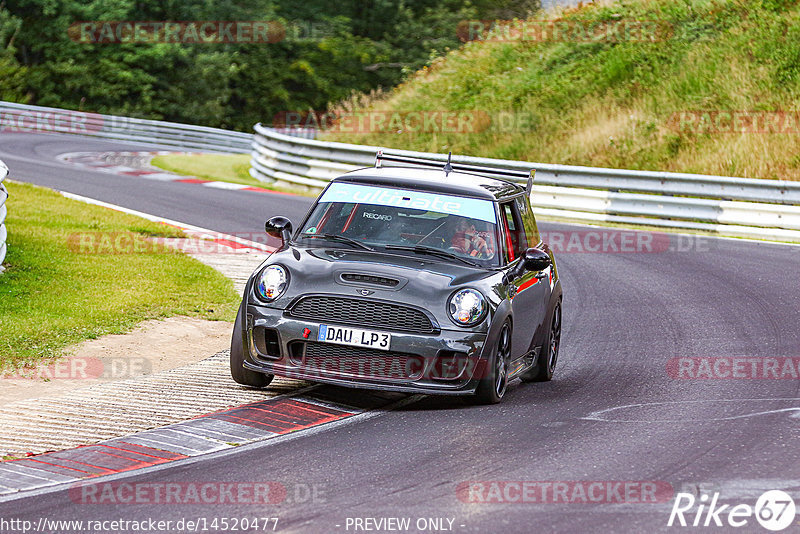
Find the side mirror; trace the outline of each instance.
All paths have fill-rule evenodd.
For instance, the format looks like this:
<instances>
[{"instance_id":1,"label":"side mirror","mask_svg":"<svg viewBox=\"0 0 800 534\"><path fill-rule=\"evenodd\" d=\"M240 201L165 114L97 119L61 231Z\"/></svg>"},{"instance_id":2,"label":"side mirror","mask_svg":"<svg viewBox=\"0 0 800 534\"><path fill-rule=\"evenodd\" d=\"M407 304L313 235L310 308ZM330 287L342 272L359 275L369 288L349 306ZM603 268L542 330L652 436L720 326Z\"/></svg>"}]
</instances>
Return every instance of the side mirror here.
<instances>
[{"instance_id":1,"label":"side mirror","mask_svg":"<svg viewBox=\"0 0 800 534\"><path fill-rule=\"evenodd\" d=\"M265 225L265 230L268 235L282 240L283 244L289 241L292 233L292 223L288 218L281 216L275 216L268 220Z\"/></svg>"},{"instance_id":2,"label":"side mirror","mask_svg":"<svg viewBox=\"0 0 800 534\"><path fill-rule=\"evenodd\" d=\"M541 249L535 248L528 248L525 252L521 263L526 271L541 271L549 267L552 263L549 255Z\"/></svg>"}]
</instances>

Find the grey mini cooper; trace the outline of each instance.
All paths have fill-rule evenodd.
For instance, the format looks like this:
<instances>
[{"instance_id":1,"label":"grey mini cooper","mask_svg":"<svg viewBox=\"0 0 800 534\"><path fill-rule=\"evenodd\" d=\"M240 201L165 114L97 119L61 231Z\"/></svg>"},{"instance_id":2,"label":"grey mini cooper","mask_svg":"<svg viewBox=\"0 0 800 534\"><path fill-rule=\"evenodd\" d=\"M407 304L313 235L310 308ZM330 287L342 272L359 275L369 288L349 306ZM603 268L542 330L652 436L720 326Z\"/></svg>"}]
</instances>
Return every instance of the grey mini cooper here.
<instances>
[{"instance_id":1,"label":"grey mini cooper","mask_svg":"<svg viewBox=\"0 0 800 534\"><path fill-rule=\"evenodd\" d=\"M503 398L509 381L518 377L526 382L552 379L560 346L562 291L553 253L541 240L529 202L533 173L438 162L379 152L374 167L350 172L331 180L295 232L288 218L274 217L265 223L267 233L282 240L282 245L254 272L247 283L234 328L230 356L231 372L236 383L265 388L276 375L353 387L428 394L473 395L481 403L497 403ZM508 178L527 178L527 188Z\"/></svg>"}]
</instances>

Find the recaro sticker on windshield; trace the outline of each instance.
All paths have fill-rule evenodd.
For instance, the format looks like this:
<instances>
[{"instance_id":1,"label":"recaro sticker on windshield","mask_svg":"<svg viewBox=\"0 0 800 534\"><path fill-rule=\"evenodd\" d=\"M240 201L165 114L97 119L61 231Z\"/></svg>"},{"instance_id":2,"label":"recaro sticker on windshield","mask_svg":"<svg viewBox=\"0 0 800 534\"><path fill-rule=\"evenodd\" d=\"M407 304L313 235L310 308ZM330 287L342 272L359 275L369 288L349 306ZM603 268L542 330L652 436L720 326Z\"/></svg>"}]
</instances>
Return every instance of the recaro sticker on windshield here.
<instances>
[{"instance_id":1,"label":"recaro sticker on windshield","mask_svg":"<svg viewBox=\"0 0 800 534\"><path fill-rule=\"evenodd\" d=\"M406 190L341 183L334 183L327 190L319 202L335 202L356 203L426 210L472 218L492 223L496 223L494 207L491 201Z\"/></svg>"},{"instance_id":2,"label":"recaro sticker on windshield","mask_svg":"<svg viewBox=\"0 0 800 534\"><path fill-rule=\"evenodd\" d=\"M374 213L366 212L366 210L363 214L363 218L367 218L372 219L384 221L390 221L394 218L390 215Z\"/></svg>"}]
</instances>

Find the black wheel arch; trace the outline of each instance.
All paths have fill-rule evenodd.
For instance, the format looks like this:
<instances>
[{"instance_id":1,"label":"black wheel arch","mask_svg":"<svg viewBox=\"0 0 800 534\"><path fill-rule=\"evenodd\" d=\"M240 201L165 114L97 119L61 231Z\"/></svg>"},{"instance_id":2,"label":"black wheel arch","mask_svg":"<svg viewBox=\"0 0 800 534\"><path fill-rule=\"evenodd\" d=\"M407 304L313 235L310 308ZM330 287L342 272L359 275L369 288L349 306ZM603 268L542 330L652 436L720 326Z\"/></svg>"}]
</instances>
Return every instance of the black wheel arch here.
<instances>
[{"instance_id":1,"label":"black wheel arch","mask_svg":"<svg viewBox=\"0 0 800 534\"><path fill-rule=\"evenodd\" d=\"M246 284L243 293L242 298L237 317L240 328L236 335L241 336L244 356L244 360L251 363L255 363L252 358L248 341L247 330L248 326L247 321L247 309L249 301L249 297L253 283L254 275L251 275Z\"/></svg>"},{"instance_id":2,"label":"black wheel arch","mask_svg":"<svg viewBox=\"0 0 800 534\"><path fill-rule=\"evenodd\" d=\"M492 356L492 352L497 346L501 330L504 323L508 320L513 330L513 317L510 300L504 299L492 312L489 319L491 322L488 329L487 336L479 355L473 377L468 386L471 389L478 385L480 376L487 371L486 364L487 366Z\"/></svg>"}]
</instances>

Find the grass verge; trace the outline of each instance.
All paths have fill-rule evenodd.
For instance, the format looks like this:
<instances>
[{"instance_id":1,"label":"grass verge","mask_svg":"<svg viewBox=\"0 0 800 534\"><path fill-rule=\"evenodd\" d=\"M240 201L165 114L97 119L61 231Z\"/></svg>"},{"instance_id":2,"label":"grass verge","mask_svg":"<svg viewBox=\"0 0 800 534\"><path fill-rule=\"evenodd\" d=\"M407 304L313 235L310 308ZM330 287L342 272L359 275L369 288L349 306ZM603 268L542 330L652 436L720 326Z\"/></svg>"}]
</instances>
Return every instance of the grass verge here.
<instances>
[{"instance_id":1,"label":"grass verge","mask_svg":"<svg viewBox=\"0 0 800 534\"><path fill-rule=\"evenodd\" d=\"M0 276L0 368L16 367L58 358L66 346L103 335L125 333L144 320L178 315L233 321L239 298L230 281L217 271L189 257L171 250L155 250L151 246L146 253L91 254L79 252L72 244L83 235L115 235L121 232L129 232L144 237L182 237L180 230L107 209L67 199L50 190L26 184L13 182L6 184L9 192L7 271Z\"/></svg>"},{"instance_id":2,"label":"grass verge","mask_svg":"<svg viewBox=\"0 0 800 534\"><path fill-rule=\"evenodd\" d=\"M240 184L270 189L275 191L315 197L315 193L293 188L260 182L249 175L250 159L249 154L170 154L154 157L150 163L154 166L167 171L186 176L193 176L204 179Z\"/></svg>"},{"instance_id":3,"label":"grass verge","mask_svg":"<svg viewBox=\"0 0 800 534\"><path fill-rule=\"evenodd\" d=\"M249 175L250 161L250 154L168 154L154 157L150 164L156 167L178 174L197 177L202 179L215 180L254 186L264 186L264 184Z\"/></svg>"}]
</instances>

